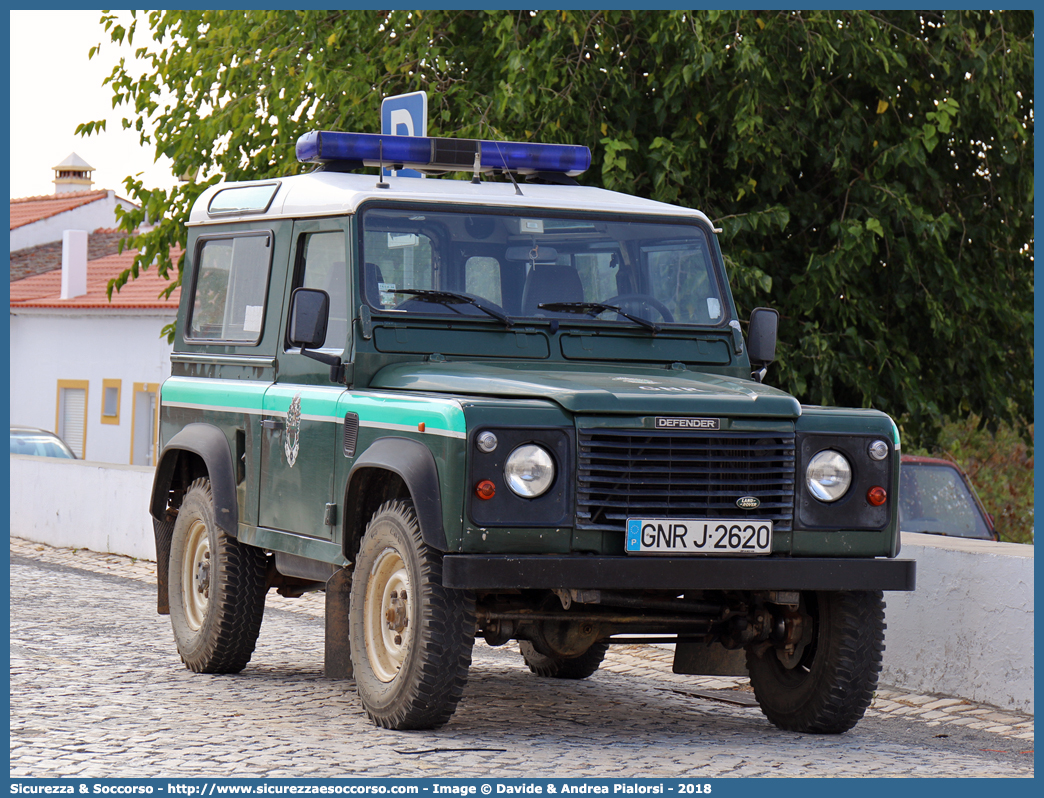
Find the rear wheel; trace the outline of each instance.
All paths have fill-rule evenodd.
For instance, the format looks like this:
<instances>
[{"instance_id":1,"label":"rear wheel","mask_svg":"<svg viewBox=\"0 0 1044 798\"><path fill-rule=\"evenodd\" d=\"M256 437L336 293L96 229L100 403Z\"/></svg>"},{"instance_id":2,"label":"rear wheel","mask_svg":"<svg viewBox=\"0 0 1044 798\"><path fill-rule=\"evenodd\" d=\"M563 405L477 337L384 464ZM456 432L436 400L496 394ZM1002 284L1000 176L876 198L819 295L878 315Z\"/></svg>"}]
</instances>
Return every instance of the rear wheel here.
<instances>
[{"instance_id":1,"label":"rear wheel","mask_svg":"<svg viewBox=\"0 0 1044 798\"><path fill-rule=\"evenodd\" d=\"M415 511L411 502L399 500L383 504L370 520L356 559L351 591L349 631L352 659L357 688L364 709L375 724L390 729L431 729L446 724L464 692L475 634L475 607L472 593L442 587L442 554L424 544Z\"/></svg>"},{"instance_id":2,"label":"rear wheel","mask_svg":"<svg viewBox=\"0 0 1044 798\"><path fill-rule=\"evenodd\" d=\"M794 652L788 655L783 649L769 647L758 654L748 649L747 665L755 695L765 716L780 728L791 731L836 734L849 730L863 717L877 686L884 646L884 602L881 591L802 593L802 623L810 624Z\"/></svg>"},{"instance_id":3,"label":"rear wheel","mask_svg":"<svg viewBox=\"0 0 1044 798\"><path fill-rule=\"evenodd\" d=\"M244 668L252 656L262 621L266 588L266 556L262 550L239 542L222 531L215 523L214 503L209 480L200 478L189 485L174 524L170 547L168 587L169 609L176 643L183 662L192 671L210 673L236 673Z\"/></svg>"},{"instance_id":4,"label":"rear wheel","mask_svg":"<svg viewBox=\"0 0 1044 798\"><path fill-rule=\"evenodd\" d=\"M608 641L598 641L582 654L576 657L552 657L539 653L529 641L519 641L520 654L531 671L538 676L554 678L580 680L588 677L596 672L604 658L609 645Z\"/></svg>"}]
</instances>

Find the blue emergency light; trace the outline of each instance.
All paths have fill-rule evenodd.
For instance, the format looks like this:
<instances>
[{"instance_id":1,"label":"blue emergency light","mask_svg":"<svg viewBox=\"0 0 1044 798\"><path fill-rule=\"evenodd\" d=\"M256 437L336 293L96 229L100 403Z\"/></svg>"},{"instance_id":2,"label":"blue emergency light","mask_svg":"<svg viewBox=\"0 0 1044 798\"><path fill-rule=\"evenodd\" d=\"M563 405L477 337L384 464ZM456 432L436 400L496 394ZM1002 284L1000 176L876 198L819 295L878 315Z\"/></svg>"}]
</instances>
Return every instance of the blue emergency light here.
<instances>
[{"instance_id":1,"label":"blue emergency light","mask_svg":"<svg viewBox=\"0 0 1044 798\"><path fill-rule=\"evenodd\" d=\"M314 131L302 135L297 141L296 150L298 162L325 164L351 162L394 168L412 168L423 172L472 171L486 173L496 170L522 173L551 172L574 176L581 174L590 166L591 152L586 146L421 137L323 131Z\"/></svg>"}]
</instances>

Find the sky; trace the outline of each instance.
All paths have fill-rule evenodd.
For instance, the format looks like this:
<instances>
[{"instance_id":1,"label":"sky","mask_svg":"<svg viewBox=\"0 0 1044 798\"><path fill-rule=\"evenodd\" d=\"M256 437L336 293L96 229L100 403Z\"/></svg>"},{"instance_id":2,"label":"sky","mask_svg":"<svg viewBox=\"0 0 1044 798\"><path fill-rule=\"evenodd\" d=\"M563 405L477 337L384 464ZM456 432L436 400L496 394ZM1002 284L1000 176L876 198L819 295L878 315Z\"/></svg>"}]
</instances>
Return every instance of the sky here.
<instances>
[{"instance_id":1,"label":"sky","mask_svg":"<svg viewBox=\"0 0 1044 798\"><path fill-rule=\"evenodd\" d=\"M122 183L126 176L139 174L148 188L169 188L177 183L167 164L155 164L153 151L140 145L137 130L122 131L121 119L133 111L125 106L112 109L112 89L101 85L121 56L133 61L133 50L145 43L137 37L134 47L117 48L100 23L101 11L81 10L11 11L10 198L54 194L52 168L74 151L95 169L93 189L113 189L118 196L128 197ZM107 118L107 131L85 138L74 134L77 124ZM101 52L88 60L90 47L101 44ZM145 26L139 21L138 37L145 35Z\"/></svg>"}]
</instances>

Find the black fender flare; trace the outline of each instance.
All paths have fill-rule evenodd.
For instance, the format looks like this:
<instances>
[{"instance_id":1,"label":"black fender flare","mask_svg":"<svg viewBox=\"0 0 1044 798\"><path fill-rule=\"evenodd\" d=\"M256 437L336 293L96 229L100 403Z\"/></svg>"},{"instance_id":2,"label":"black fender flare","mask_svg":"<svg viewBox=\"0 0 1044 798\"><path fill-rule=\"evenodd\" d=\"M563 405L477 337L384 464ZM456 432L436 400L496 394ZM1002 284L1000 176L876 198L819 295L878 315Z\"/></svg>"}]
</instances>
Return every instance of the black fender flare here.
<instances>
[{"instance_id":1,"label":"black fender flare","mask_svg":"<svg viewBox=\"0 0 1044 798\"><path fill-rule=\"evenodd\" d=\"M358 456L349 473L346 489L347 497L352 494L354 480L360 470L370 468L382 469L396 474L402 479L409 491L419 521L423 539L426 544L441 552L446 552L448 548L443 522L440 486L437 464L430 450L423 444L413 439L397 437L385 437L377 440Z\"/></svg>"},{"instance_id":2,"label":"black fender flare","mask_svg":"<svg viewBox=\"0 0 1044 798\"><path fill-rule=\"evenodd\" d=\"M233 538L238 537L238 502L232 453L226 436L218 427L204 423L190 423L175 434L162 450L156 470L152 489L150 511L154 519L161 522L165 519L169 493L177 475L178 463L182 452L191 452L201 458L207 470L215 505L215 516L218 527Z\"/></svg>"}]
</instances>

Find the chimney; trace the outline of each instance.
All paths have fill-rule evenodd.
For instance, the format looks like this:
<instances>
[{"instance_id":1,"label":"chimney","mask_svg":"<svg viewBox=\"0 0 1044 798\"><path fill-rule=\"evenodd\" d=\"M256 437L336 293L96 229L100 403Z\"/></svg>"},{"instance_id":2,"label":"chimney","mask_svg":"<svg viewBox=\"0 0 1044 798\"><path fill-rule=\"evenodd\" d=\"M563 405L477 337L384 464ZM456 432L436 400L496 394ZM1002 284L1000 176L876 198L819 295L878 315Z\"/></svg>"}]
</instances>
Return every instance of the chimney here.
<instances>
[{"instance_id":1,"label":"chimney","mask_svg":"<svg viewBox=\"0 0 1044 798\"><path fill-rule=\"evenodd\" d=\"M87 294L87 265L88 233L84 230L64 230L62 240L62 254L61 299L70 299Z\"/></svg>"},{"instance_id":2,"label":"chimney","mask_svg":"<svg viewBox=\"0 0 1044 798\"><path fill-rule=\"evenodd\" d=\"M52 167L55 175L55 195L71 192L90 191L93 185L91 174L95 169L73 152L62 162L56 166Z\"/></svg>"}]
</instances>

